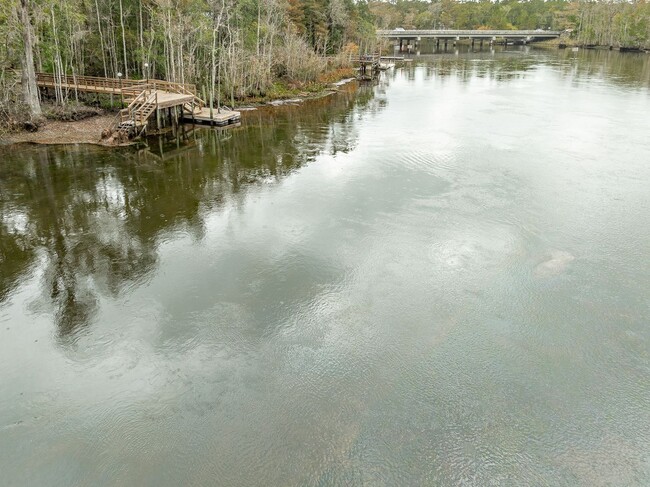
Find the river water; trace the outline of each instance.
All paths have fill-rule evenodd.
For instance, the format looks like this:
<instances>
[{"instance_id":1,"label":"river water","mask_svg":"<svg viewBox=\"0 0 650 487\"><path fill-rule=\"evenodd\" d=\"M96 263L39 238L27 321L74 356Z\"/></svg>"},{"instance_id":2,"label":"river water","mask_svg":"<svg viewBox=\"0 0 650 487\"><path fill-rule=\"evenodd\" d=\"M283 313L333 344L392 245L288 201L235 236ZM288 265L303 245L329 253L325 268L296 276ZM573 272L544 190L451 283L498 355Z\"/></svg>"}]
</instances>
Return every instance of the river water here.
<instances>
[{"instance_id":1,"label":"river water","mask_svg":"<svg viewBox=\"0 0 650 487\"><path fill-rule=\"evenodd\" d=\"M510 50L424 55L406 67L385 73L376 85L347 86L341 93L307 103L245 113L242 127L227 131L199 129L150 140L148 148L111 150L87 146L0 148L0 483L4 486L509 485L649 485L650 476L650 56L610 52Z\"/></svg>"}]
</instances>

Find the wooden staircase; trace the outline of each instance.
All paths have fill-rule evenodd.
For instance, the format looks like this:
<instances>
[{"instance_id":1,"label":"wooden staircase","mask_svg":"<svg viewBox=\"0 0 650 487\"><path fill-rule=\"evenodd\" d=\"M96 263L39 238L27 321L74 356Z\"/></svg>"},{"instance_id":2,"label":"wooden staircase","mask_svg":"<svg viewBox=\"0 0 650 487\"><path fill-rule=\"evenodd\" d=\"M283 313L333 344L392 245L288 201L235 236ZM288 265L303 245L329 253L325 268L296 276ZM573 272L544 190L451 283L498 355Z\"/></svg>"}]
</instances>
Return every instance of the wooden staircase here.
<instances>
[{"instance_id":1,"label":"wooden staircase","mask_svg":"<svg viewBox=\"0 0 650 487\"><path fill-rule=\"evenodd\" d=\"M154 112L158 105L157 101L158 95L158 91L146 88L135 97L126 108L120 110L116 128L120 134L129 137L133 135L139 135L146 127L149 118Z\"/></svg>"},{"instance_id":2,"label":"wooden staircase","mask_svg":"<svg viewBox=\"0 0 650 487\"><path fill-rule=\"evenodd\" d=\"M129 105L120 111L111 128L108 132L113 134L121 140L141 135L146 129L150 119L157 109L162 109L177 106L181 107L182 113L200 114L206 103L187 87L181 84L157 80L153 82L134 84L122 92L128 96ZM175 96L179 99L179 103L169 100Z\"/></svg>"}]
</instances>

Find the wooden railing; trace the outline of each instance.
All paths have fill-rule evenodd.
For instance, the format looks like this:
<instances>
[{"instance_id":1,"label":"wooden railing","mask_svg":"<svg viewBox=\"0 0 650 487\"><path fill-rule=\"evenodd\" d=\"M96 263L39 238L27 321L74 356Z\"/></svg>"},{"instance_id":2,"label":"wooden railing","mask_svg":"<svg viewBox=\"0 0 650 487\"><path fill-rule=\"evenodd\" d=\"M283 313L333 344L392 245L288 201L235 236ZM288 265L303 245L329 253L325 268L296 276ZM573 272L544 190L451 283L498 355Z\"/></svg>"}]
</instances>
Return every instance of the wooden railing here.
<instances>
[{"instance_id":1,"label":"wooden railing","mask_svg":"<svg viewBox=\"0 0 650 487\"><path fill-rule=\"evenodd\" d=\"M196 95L195 85L191 85L169 82L164 82L164 88L157 88L169 92L186 95L194 97L194 103L202 108L206 105L206 102ZM156 85L158 82L156 80Z\"/></svg>"},{"instance_id":2,"label":"wooden railing","mask_svg":"<svg viewBox=\"0 0 650 487\"><path fill-rule=\"evenodd\" d=\"M158 90L144 90L134 98L128 106L120 111L120 122L132 121L134 126L142 125L158 104ZM146 107L153 107L153 109L142 111Z\"/></svg>"},{"instance_id":3,"label":"wooden railing","mask_svg":"<svg viewBox=\"0 0 650 487\"><path fill-rule=\"evenodd\" d=\"M171 88L185 90L187 95L196 93L196 86L193 84L184 84L153 79L143 80L112 78L73 75L64 75L60 78L50 73L37 73L36 76L37 85L44 87L56 87L60 86L64 88L75 89L82 91L93 91L101 93L122 93L126 95L133 94L135 97L135 92L140 92L148 86L155 84L157 89L174 92Z\"/></svg>"},{"instance_id":4,"label":"wooden railing","mask_svg":"<svg viewBox=\"0 0 650 487\"><path fill-rule=\"evenodd\" d=\"M134 120L134 111L138 108L145 102L147 95L148 91L141 91L131 102L126 108L120 110L120 121L125 122L130 120Z\"/></svg>"}]
</instances>

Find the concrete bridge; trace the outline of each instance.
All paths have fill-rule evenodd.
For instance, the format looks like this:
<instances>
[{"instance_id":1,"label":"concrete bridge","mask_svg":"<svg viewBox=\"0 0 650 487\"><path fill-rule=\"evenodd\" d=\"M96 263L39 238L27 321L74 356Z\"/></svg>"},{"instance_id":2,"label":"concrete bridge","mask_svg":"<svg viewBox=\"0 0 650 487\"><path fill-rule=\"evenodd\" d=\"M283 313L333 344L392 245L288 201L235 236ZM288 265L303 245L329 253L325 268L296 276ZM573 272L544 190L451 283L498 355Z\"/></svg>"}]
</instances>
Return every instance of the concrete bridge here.
<instances>
[{"instance_id":1,"label":"concrete bridge","mask_svg":"<svg viewBox=\"0 0 650 487\"><path fill-rule=\"evenodd\" d=\"M491 43L499 40L505 43L517 41L524 44L536 41L560 37L563 31L535 30L430 30L414 30L394 29L392 30L378 30L376 35L380 38L393 39L399 41L399 50L402 51L404 41L406 41L406 46L409 50L413 47L417 47L418 43L424 38L434 39L436 43L436 47L439 47L441 39L446 45L450 40L454 42L463 39L470 39L473 46L476 39L482 44L486 39Z\"/></svg>"}]
</instances>

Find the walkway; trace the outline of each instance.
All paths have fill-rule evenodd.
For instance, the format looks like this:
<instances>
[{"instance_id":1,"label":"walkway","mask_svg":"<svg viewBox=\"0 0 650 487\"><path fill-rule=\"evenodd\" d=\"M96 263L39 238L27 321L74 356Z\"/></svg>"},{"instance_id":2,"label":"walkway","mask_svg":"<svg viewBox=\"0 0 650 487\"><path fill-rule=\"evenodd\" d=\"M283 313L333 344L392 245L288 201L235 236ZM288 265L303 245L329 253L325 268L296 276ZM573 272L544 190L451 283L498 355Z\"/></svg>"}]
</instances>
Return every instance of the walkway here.
<instances>
[{"instance_id":1,"label":"walkway","mask_svg":"<svg viewBox=\"0 0 650 487\"><path fill-rule=\"evenodd\" d=\"M166 109L176 112L178 109L177 117L181 119L193 119L195 115L199 121L221 125L240 120L240 113L232 111L225 112L221 111L218 116L206 119L204 110L206 103L196 95L196 85L177 83L154 79L137 80L83 76L70 76L58 77L52 74L44 73L37 73L37 85L42 88L59 88L64 90L103 94L119 95L129 105L122 109L116 119L116 128L129 133L141 133L147 125L151 117L156 113L157 125L160 125L160 111Z\"/></svg>"}]
</instances>

